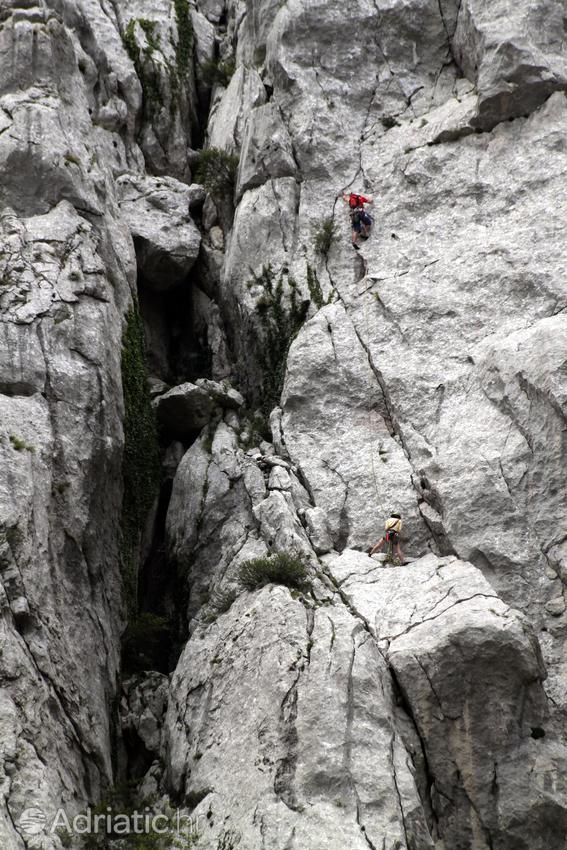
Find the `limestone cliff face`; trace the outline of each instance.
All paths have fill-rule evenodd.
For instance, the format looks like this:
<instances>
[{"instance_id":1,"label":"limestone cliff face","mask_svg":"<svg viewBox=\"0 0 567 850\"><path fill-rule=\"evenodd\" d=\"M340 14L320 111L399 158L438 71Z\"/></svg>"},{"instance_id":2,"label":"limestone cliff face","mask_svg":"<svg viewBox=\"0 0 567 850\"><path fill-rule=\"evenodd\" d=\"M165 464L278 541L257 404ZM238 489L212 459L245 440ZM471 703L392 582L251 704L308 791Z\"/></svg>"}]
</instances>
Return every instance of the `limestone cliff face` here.
<instances>
[{"instance_id":1,"label":"limestone cliff face","mask_svg":"<svg viewBox=\"0 0 567 850\"><path fill-rule=\"evenodd\" d=\"M566 311L567 41L564 8L551 0L392 0L287 0L4 0L0 8L0 623L0 846L60 850L60 836L26 832L19 817L29 807L77 812L106 798L111 785L133 778L158 807L169 799L199 820L199 850L308 848L414 850L564 850L567 822L565 721L567 690L565 662L567 333ZM144 324L151 392L159 427L163 483L151 510L145 469L155 445L128 444L146 397L144 383L125 370L130 326L139 311ZM121 667L121 634L147 613L172 618L178 650L132 680ZM277 551L303 559L309 581L298 590L274 582L255 590L242 587L242 564ZM404 518L405 569L386 567L364 553L380 534L384 515L398 508ZM355 253L342 194L350 189L375 196L373 236ZM205 175L201 147L224 152ZM145 507L132 535L129 499Z\"/></svg>"}]
</instances>

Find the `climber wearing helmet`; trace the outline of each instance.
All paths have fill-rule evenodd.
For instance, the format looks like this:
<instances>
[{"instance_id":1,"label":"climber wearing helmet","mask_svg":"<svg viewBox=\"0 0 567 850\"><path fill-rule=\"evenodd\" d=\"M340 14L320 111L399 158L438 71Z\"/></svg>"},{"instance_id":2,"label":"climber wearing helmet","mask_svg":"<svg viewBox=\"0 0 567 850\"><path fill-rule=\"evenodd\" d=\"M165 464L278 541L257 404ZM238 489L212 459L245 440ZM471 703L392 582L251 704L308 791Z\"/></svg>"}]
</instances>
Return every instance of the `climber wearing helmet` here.
<instances>
[{"instance_id":1,"label":"climber wearing helmet","mask_svg":"<svg viewBox=\"0 0 567 850\"><path fill-rule=\"evenodd\" d=\"M400 564L403 564L404 558L399 542L402 525L401 515L397 513L392 513L385 523L385 530L382 538L371 550L369 554L371 556L380 550L385 543L392 543L396 558L398 559Z\"/></svg>"},{"instance_id":2,"label":"climber wearing helmet","mask_svg":"<svg viewBox=\"0 0 567 850\"><path fill-rule=\"evenodd\" d=\"M354 193L344 193L342 196L343 201L349 204L352 230L352 244L355 249L359 251L358 239L366 239L369 237L373 219L365 210L364 205L373 203L373 198Z\"/></svg>"}]
</instances>

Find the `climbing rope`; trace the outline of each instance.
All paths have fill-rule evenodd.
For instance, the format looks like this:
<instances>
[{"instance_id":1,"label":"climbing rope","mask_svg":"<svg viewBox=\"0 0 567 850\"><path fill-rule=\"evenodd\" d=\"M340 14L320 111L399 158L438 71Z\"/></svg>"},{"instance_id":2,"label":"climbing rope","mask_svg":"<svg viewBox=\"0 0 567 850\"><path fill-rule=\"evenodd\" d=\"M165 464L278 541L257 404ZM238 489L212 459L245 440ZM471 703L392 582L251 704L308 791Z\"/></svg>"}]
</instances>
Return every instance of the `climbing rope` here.
<instances>
[{"instance_id":1,"label":"climbing rope","mask_svg":"<svg viewBox=\"0 0 567 850\"><path fill-rule=\"evenodd\" d=\"M384 507L379 492L375 461L375 443L378 439L377 432L372 420L372 410L369 406L368 415L368 430L370 434L370 458L376 501L380 509L380 513L384 513ZM365 291L360 296L362 300L365 331L368 350L360 343L367 358L368 370L368 380L370 391L377 380L371 365L369 352L370 328L368 304ZM366 259L361 255L359 255L363 265L363 275L358 282L365 280L368 272L368 265Z\"/></svg>"}]
</instances>

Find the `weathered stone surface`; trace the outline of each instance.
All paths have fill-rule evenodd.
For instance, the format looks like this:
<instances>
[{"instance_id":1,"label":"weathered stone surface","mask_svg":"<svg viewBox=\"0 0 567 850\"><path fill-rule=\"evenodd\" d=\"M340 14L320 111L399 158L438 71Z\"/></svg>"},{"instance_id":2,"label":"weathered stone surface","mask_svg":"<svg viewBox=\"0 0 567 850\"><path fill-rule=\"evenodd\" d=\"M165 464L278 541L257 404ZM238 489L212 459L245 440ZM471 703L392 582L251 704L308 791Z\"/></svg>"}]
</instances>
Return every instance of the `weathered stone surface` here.
<instances>
[{"instance_id":1,"label":"weathered stone surface","mask_svg":"<svg viewBox=\"0 0 567 850\"><path fill-rule=\"evenodd\" d=\"M521 848L542 847L555 816L563 823L567 816L561 800L563 782L558 783L558 765L565 764L566 747L544 741L548 709L542 684L546 674L535 636L526 620L502 602L478 570L451 557L443 559L430 555L403 569L382 568L358 553L346 552L341 556L327 556L324 560L348 602L373 627L418 728L425 749L430 777L432 805L446 846ZM558 836L546 839L559 849L562 839ZM500 791L495 805L495 783Z\"/></svg>"},{"instance_id":2,"label":"weathered stone surface","mask_svg":"<svg viewBox=\"0 0 567 850\"><path fill-rule=\"evenodd\" d=\"M221 383L207 379L199 378L196 383L197 385L208 393L215 402L224 408L237 410L243 406L244 402L244 398L238 391L231 387Z\"/></svg>"},{"instance_id":3,"label":"weathered stone surface","mask_svg":"<svg viewBox=\"0 0 567 850\"><path fill-rule=\"evenodd\" d=\"M381 534L382 517L395 509L403 515L413 552L426 548L428 535L417 508L417 495L411 483L411 465L394 436L387 403L380 385L353 326L341 304L326 306L303 327L290 350L282 404L283 413L282 426L287 451L306 477L316 503L328 516L335 549L354 544L364 549Z\"/></svg>"},{"instance_id":4,"label":"weathered stone surface","mask_svg":"<svg viewBox=\"0 0 567 850\"><path fill-rule=\"evenodd\" d=\"M153 174L168 175L189 183L191 172L189 155L198 106L191 45L182 41L189 36L184 24L180 26L175 5L167 0L125 0L114 9L121 36L126 39L130 65L138 76L142 97L142 109L138 119L141 125L138 140L149 169ZM191 22L196 22L198 13L179 3L180 14L189 16L189 31L196 28ZM206 34L206 29L199 27L201 38ZM100 5L91 1L88 6ZM207 21L199 15L205 25Z\"/></svg>"},{"instance_id":5,"label":"weathered stone surface","mask_svg":"<svg viewBox=\"0 0 567 850\"><path fill-rule=\"evenodd\" d=\"M236 410L243 406L244 400L241 394L232 388L208 379L197 379L196 383L187 382L155 397L154 404L159 422L172 434L179 436L188 435L202 429L210 421L217 406L230 410Z\"/></svg>"},{"instance_id":6,"label":"weathered stone surface","mask_svg":"<svg viewBox=\"0 0 567 850\"><path fill-rule=\"evenodd\" d=\"M191 618L221 587L238 585L239 566L246 560L264 555L268 551L290 552L315 561L315 555L298 515L298 510L303 510L310 505L308 494L280 458L246 455L239 445L238 426L232 427L224 421L218 424L211 437L203 434L187 451L177 470L167 517L167 540L170 553L181 569L188 569L192 590L189 609ZM267 483L274 480L274 474L287 476L288 490L269 489Z\"/></svg>"},{"instance_id":7,"label":"weathered stone surface","mask_svg":"<svg viewBox=\"0 0 567 850\"><path fill-rule=\"evenodd\" d=\"M245 125L250 111L264 104L266 99L265 88L259 75L255 69L240 65L236 70L227 87L212 106L208 124L209 146L235 153L239 152L241 148Z\"/></svg>"},{"instance_id":8,"label":"weathered stone surface","mask_svg":"<svg viewBox=\"0 0 567 850\"><path fill-rule=\"evenodd\" d=\"M562 4L545 1L362 0L346 9L341 0L201 0L187 5L192 27L178 26L185 4L161 0L5 0L0 17L0 456L0 599L2 637L0 715L0 846L24 850L19 816L27 806L83 808L112 786L121 623L119 548L122 430L120 340L137 273L161 290L191 274L193 298L139 290L154 374L179 382L189 376L203 406L193 426L166 450L164 487L148 518L147 569L179 576L167 602L191 634L171 683L156 673L128 688L126 731L132 773L147 771L140 788L166 805L168 791L202 816L199 848L452 850L564 850L567 676L565 440L566 386L565 196L567 103ZM234 221L220 198L201 209L203 190L186 187L201 142L241 155ZM276 585L244 593L239 582L241 563L281 548L308 561L313 587L305 594ZM361 554L382 531L384 515L396 507L404 516L403 545L413 556L436 551L399 570ZM351 189L375 194L373 236L354 253L341 192ZM167 323L177 311L204 351L202 370L184 367L179 351L190 343ZM228 87L214 85L211 116L205 62L234 56L238 67ZM270 376L288 371L280 406L270 413L264 372L275 349L284 353ZM270 263L277 321L271 351L262 316L268 294L257 278ZM302 329L284 330L293 297L307 314ZM532 626L508 606L519 607L536 627L550 672L547 680ZM137 206L137 259L127 221L127 205ZM321 250L321 227L326 218L338 228L326 251ZM59 841L44 834L26 846L60 850ZM117 188L142 193L118 203ZM191 217L205 230L198 263L199 238ZM229 377L236 390L207 383Z\"/></svg>"},{"instance_id":9,"label":"weathered stone surface","mask_svg":"<svg viewBox=\"0 0 567 850\"><path fill-rule=\"evenodd\" d=\"M119 218L113 192L115 170L126 166L126 148L131 144L131 167L143 160L132 144L133 115L139 95L124 63L120 35L95 2L87 27L84 3L57 12L47 6L8 2L3 5L0 24L0 61L2 65L0 157L0 457L0 605L2 609L0 795L0 844L8 850L24 848L20 818L28 807L39 807L49 816L63 806L71 815L99 797L113 779L113 740L108 706L115 700L119 668L123 605L119 565L119 528L122 488L120 470L123 441L120 360L123 316L130 303L130 286L135 282L135 257L128 229ZM105 66L106 84L99 87L96 103L91 86L93 65L80 45L81 37ZM113 145L114 130L91 123L112 100L123 139ZM26 845L59 850L59 840L44 830ZM124 99L113 97L121 82Z\"/></svg>"},{"instance_id":10,"label":"weathered stone surface","mask_svg":"<svg viewBox=\"0 0 567 850\"><path fill-rule=\"evenodd\" d=\"M360 624L343 606L311 610L292 598L287 588L271 587L254 594L245 594L207 632L196 632L183 655L173 679L166 726L169 781L181 799L201 798L194 813L203 816L202 845L212 848L236 835L248 846L263 845L274 850L293 839L300 847L358 848L385 845L433 850L434 846L416 787L416 772L406 748L388 674L376 644Z\"/></svg>"},{"instance_id":11,"label":"weathered stone surface","mask_svg":"<svg viewBox=\"0 0 567 850\"><path fill-rule=\"evenodd\" d=\"M291 139L279 112L272 102L253 110L250 114L244 134L237 180L237 197L239 197L248 189L261 185L270 179L295 176L296 170Z\"/></svg>"},{"instance_id":12,"label":"weathered stone surface","mask_svg":"<svg viewBox=\"0 0 567 850\"><path fill-rule=\"evenodd\" d=\"M529 114L557 90L567 90L567 59L557 35L564 29L561 6L549 0L541 0L528 6L501 0L490 2L486 0L465 0L459 10L452 40L454 55L464 73L477 86L479 116L474 123L478 126L491 126L505 119Z\"/></svg>"},{"instance_id":13,"label":"weathered stone surface","mask_svg":"<svg viewBox=\"0 0 567 850\"><path fill-rule=\"evenodd\" d=\"M311 544L318 555L327 553L333 548L333 544L328 521L325 512L319 507L310 508L305 511L305 518L307 526L307 531Z\"/></svg>"},{"instance_id":14,"label":"weathered stone surface","mask_svg":"<svg viewBox=\"0 0 567 850\"><path fill-rule=\"evenodd\" d=\"M185 280L199 253L201 238L199 231L192 220L189 211L191 205L205 198L204 189L196 185L188 186L168 177L139 179L131 175L125 175L117 181L121 209L133 236L139 268L147 284L159 291L170 288Z\"/></svg>"}]
</instances>

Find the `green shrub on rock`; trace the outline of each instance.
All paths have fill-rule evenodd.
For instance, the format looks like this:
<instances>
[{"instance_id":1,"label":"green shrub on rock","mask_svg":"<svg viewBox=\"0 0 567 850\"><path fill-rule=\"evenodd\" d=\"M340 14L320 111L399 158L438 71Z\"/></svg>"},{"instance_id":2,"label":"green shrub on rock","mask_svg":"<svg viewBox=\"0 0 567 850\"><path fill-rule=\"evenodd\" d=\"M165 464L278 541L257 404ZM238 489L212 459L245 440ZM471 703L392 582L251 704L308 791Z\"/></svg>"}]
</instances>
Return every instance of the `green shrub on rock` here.
<instances>
[{"instance_id":1,"label":"green shrub on rock","mask_svg":"<svg viewBox=\"0 0 567 850\"><path fill-rule=\"evenodd\" d=\"M328 254L331 247L337 236L337 226L332 217L330 217L323 220L320 227L316 233L315 238L315 250L325 258Z\"/></svg>"},{"instance_id":2,"label":"green shrub on rock","mask_svg":"<svg viewBox=\"0 0 567 850\"><path fill-rule=\"evenodd\" d=\"M216 84L227 87L234 73L236 67L233 60L218 60L209 60L204 63L201 70L203 79L207 85L212 86Z\"/></svg>"},{"instance_id":3,"label":"green shrub on rock","mask_svg":"<svg viewBox=\"0 0 567 850\"><path fill-rule=\"evenodd\" d=\"M208 193L215 198L221 198L226 195L232 195L234 188L238 163L238 157L218 148L211 147L200 152L196 168L195 177L196 182L202 184Z\"/></svg>"},{"instance_id":4,"label":"green shrub on rock","mask_svg":"<svg viewBox=\"0 0 567 850\"><path fill-rule=\"evenodd\" d=\"M244 562L241 567L239 576L241 584L248 590L253 590L271 583L278 584L302 590L308 585L308 578L307 567L304 560L300 557L289 553L279 552L269 556L261 557Z\"/></svg>"}]
</instances>

